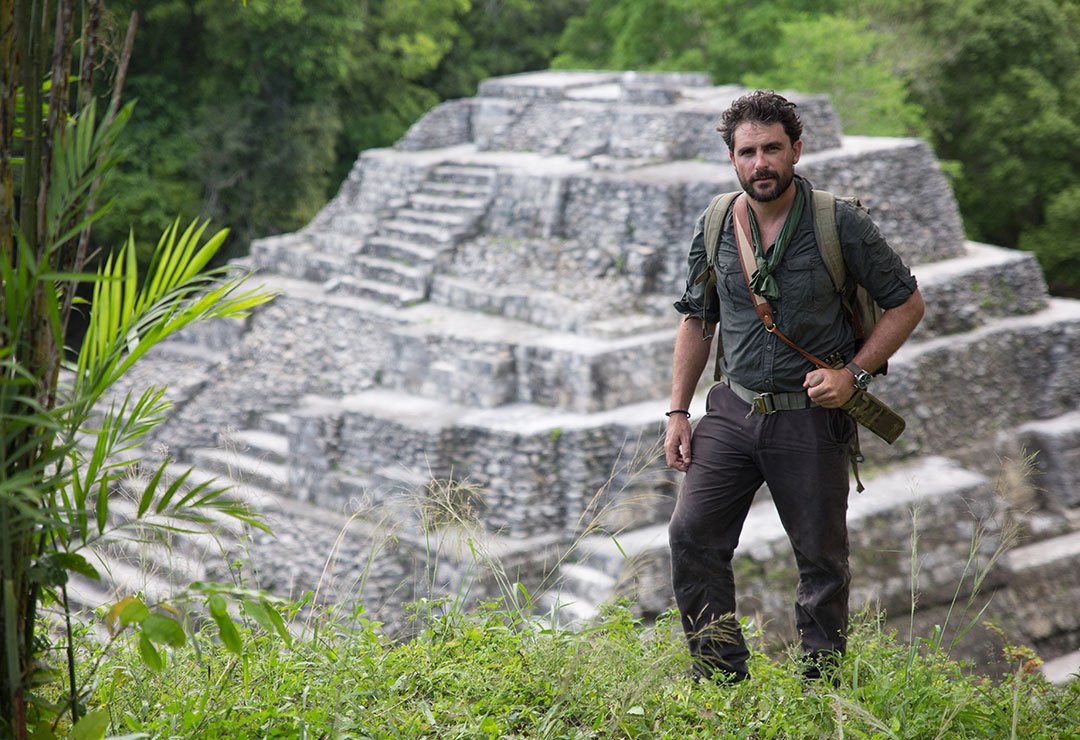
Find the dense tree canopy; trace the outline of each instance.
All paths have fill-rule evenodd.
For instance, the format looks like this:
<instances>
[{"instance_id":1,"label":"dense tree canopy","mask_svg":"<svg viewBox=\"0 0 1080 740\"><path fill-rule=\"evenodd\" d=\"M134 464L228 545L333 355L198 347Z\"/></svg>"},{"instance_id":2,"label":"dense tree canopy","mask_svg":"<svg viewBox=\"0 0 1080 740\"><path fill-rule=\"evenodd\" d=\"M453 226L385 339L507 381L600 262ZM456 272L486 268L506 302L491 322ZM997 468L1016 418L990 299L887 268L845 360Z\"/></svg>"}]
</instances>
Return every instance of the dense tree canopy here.
<instances>
[{"instance_id":1,"label":"dense tree canopy","mask_svg":"<svg viewBox=\"0 0 1080 740\"><path fill-rule=\"evenodd\" d=\"M246 4L213 0L114 0L109 7L119 18L135 7L143 15L127 88L139 101L128 138L132 153L112 185L119 206L96 232L104 245L120 243L131 222L138 232L157 232L178 213L199 212L233 228L235 254L253 237L295 229L305 224L344 178L360 149L392 144L418 116L440 100L472 95L480 78L548 67L706 71L716 81L830 94L848 133L927 136L949 169L970 237L1038 252L1058 289L1080 282L1080 268L1050 255L1073 249L1049 237L1066 231L1080 179L1080 150L1071 144L1080 125L1080 7L1072 0L684 0L247 0Z\"/></svg>"},{"instance_id":2,"label":"dense tree canopy","mask_svg":"<svg viewBox=\"0 0 1080 740\"><path fill-rule=\"evenodd\" d=\"M905 34L928 40L937 51L916 62L911 86L912 98L924 105L935 149L940 157L961 163L954 185L970 237L1008 246L1022 245L1038 253L1053 285L1080 287L1080 265L1059 260L1063 245L1049 238L1052 233L1060 233L1080 209L1080 149L1075 145L1080 127L1080 6L1067 0L927 0L915 4Z\"/></svg>"},{"instance_id":3,"label":"dense tree canopy","mask_svg":"<svg viewBox=\"0 0 1080 740\"><path fill-rule=\"evenodd\" d=\"M359 150L391 144L426 110L447 97L472 95L481 78L547 66L567 15L584 7L583 0L542 3L530 0L252 0L243 4L213 0L116 0L108 7L118 17L136 9L142 15L126 89L139 101L132 124L128 158L113 185L121 216L104 219L97 234L105 244L119 243L133 221L136 231L158 231L180 212L197 212L231 226L240 250L253 237L298 229L307 222L343 179Z\"/></svg>"}]
</instances>

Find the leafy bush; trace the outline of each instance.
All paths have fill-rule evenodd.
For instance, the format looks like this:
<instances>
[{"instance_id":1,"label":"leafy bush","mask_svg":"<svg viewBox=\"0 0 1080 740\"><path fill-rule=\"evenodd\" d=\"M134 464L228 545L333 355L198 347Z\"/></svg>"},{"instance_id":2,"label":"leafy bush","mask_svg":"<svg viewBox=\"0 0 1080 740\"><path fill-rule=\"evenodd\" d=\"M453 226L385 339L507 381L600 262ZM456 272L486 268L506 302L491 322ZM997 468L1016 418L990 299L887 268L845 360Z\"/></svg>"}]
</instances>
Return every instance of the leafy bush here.
<instances>
[{"instance_id":1,"label":"leafy bush","mask_svg":"<svg viewBox=\"0 0 1080 740\"><path fill-rule=\"evenodd\" d=\"M1044 224L1024 231L1020 237L1019 248L1035 253L1045 273L1051 290L1059 294L1069 294L1080 298L1080 185L1075 185L1052 196L1048 202Z\"/></svg>"},{"instance_id":2,"label":"leafy bush","mask_svg":"<svg viewBox=\"0 0 1080 740\"><path fill-rule=\"evenodd\" d=\"M1015 671L999 684L967 673L964 667L923 643L910 644L882 630L879 619L864 616L854 626L836 686L802 680L795 660L755 652L751 661L752 680L736 685L692 682L677 618L669 612L650 627L635 620L625 606L611 606L595 625L578 631L551 629L498 602L470 614L442 614L431 603L418 605L415 617L422 627L410 641L395 644L361 613L332 611L307 622L320 627L285 646L252 623L244 632L245 659L224 650L209 628L190 645L170 653L161 672L154 674L127 650L106 657L95 701L109 713L113 733L147 733L148 737L523 738L963 738L1018 737L1030 740L1080 738L1080 684L1055 689L1042 680L1028 651L1006 647Z\"/></svg>"}]
</instances>

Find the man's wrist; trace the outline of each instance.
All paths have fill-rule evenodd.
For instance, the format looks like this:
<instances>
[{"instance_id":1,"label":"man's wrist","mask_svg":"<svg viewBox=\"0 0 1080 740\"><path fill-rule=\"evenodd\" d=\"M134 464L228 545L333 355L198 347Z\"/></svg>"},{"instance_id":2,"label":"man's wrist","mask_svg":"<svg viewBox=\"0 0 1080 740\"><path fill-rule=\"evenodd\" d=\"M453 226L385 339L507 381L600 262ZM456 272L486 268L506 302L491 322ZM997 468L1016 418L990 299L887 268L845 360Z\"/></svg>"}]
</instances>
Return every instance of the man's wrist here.
<instances>
[{"instance_id":1,"label":"man's wrist","mask_svg":"<svg viewBox=\"0 0 1080 740\"><path fill-rule=\"evenodd\" d=\"M843 368L852 374L853 378L853 384L855 388L865 391L868 387L872 378L870 374L859 366L854 362L850 362Z\"/></svg>"},{"instance_id":2,"label":"man's wrist","mask_svg":"<svg viewBox=\"0 0 1080 740\"><path fill-rule=\"evenodd\" d=\"M682 415L689 419L691 415L688 409L672 409L665 413L666 417L670 418L674 415Z\"/></svg>"}]
</instances>

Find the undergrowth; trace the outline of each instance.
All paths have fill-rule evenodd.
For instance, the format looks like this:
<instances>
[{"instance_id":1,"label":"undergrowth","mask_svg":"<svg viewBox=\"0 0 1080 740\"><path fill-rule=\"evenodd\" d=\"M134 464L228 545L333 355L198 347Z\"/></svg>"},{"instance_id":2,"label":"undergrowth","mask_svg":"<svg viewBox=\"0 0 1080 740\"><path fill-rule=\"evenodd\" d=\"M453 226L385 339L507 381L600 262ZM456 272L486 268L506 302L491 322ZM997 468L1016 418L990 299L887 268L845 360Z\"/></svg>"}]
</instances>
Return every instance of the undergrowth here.
<instances>
[{"instance_id":1,"label":"undergrowth","mask_svg":"<svg viewBox=\"0 0 1080 740\"><path fill-rule=\"evenodd\" d=\"M157 738L567 738L854 738L904 740L916 738L1019 738L1041 740L1080 738L1080 686L1053 687L1044 681L1024 649L1006 648L1016 670L1000 683L972 676L945 653L929 648L912 651L906 640L884 631L880 620L865 615L854 622L837 684L803 681L797 661L754 653L750 665L753 678L741 684L692 683L676 614L665 614L652 626L639 623L626 606L609 607L593 627L578 631L556 630L520 617L497 601L465 614L435 615L429 605L419 605L414 616L423 625L408 642L394 643L361 613L332 609L309 623L319 628L286 642L252 624L242 631L245 647L242 657L228 651L217 641L212 624L181 649L169 651L164 667L155 674L139 660L135 650L109 649L89 705L108 711L112 733Z\"/></svg>"}]
</instances>

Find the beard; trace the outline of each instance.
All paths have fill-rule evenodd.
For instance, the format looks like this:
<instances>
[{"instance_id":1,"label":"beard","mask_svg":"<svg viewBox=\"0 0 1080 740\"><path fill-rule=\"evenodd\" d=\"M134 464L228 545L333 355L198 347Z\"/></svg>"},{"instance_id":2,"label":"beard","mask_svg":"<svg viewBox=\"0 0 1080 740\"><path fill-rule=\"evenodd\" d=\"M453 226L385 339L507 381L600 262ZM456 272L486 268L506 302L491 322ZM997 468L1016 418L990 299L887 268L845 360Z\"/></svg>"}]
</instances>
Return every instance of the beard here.
<instances>
[{"instance_id":1,"label":"beard","mask_svg":"<svg viewBox=\"0 0 1080 740\"><path fill-rule=\"evenodd\" d=\"M739 184L749 197L758 202L769 202L777 199L786 191L793 181L794 173L790 170L785 173L778 173L771 170L760 170L753 173L748 181L738 174ZM771 183L773 187L763 192L754 188L758 183Z\"/></svg>"}]
</instances>

